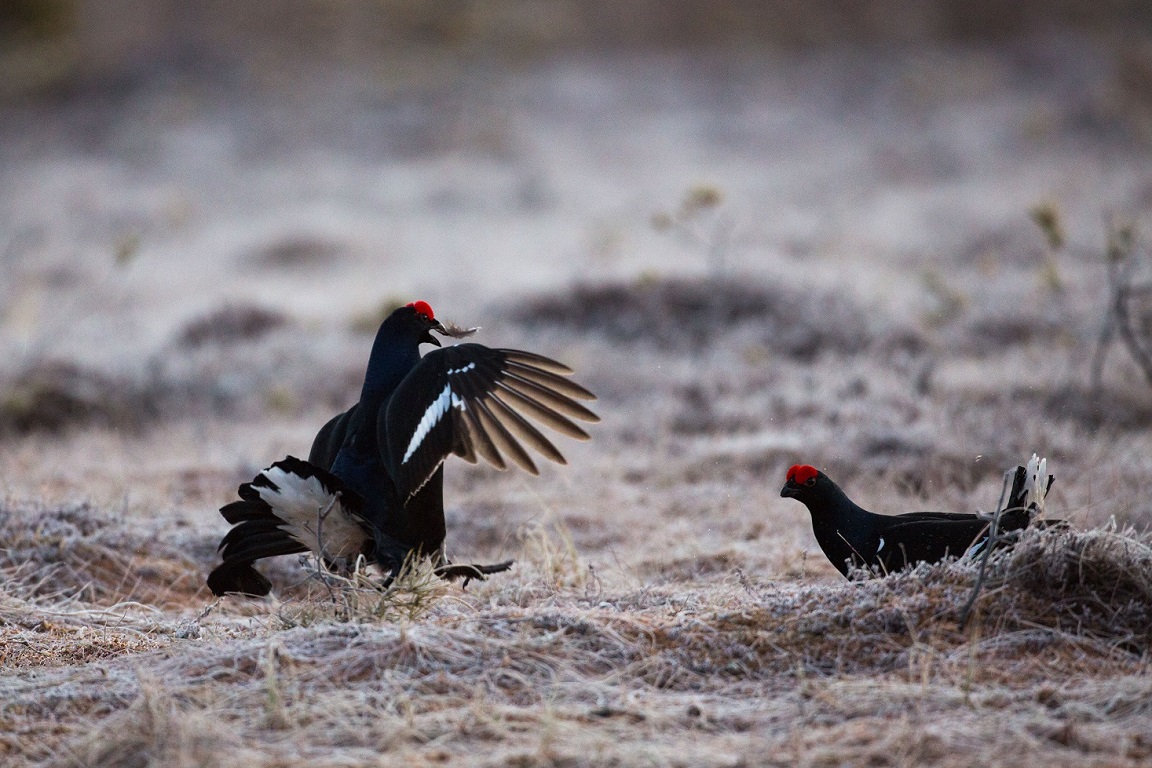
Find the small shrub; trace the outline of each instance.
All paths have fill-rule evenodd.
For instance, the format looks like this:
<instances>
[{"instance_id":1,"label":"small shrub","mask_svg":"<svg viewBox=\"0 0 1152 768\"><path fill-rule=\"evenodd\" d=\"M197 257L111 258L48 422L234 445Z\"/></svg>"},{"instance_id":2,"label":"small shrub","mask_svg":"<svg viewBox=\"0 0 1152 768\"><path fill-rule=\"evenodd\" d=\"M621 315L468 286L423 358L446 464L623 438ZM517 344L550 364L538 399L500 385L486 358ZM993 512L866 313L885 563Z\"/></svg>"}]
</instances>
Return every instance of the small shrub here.
<instances>
[{"instance_id":1,"label":"small shrub","mask_svg":"<svg viewBox=\"0 0 1152 768\"><path fill-rule=\"evenodd\" d=\"M665 349L702 348L737 327L757 328L767 349L805 361L827 351L852 354L865 350L873 338L865 312L845 295L768 286L744 279L644 279L631 283L580 284L565 293L545 295L524 303L514 314L515 321L535 327L550 326L585 333L599 333L616 343L649 343Z\"/></svg>"},{"instance_id":2,"label":"small shrub","mask_svg":"<svg viewBox=\"0 0 1152 768\"><path fill-rule=\"evenodd\" d=\"M31 366L6 384L0 386L0 437L8 435L25 435L38 432L59 433L71 427L95 425L136 428L157 416L158 406L156 394L133 383L83 368L73 363L50 361Z\"/></svg>"},{"instance_id":3,"label":"small shrub","mask_svg":"<svg viewBox=\"0 0 1152 768\"><path fill-rule=\"evenodd\" d=\"M182 346L190 348L200 347L211 343L224 344L256 340L279 328L288 324L289 320L283 313L256 306L245 306L230 305L221 308L188 323L180 334L179 342Z\"/></svg>"}]
</instances>

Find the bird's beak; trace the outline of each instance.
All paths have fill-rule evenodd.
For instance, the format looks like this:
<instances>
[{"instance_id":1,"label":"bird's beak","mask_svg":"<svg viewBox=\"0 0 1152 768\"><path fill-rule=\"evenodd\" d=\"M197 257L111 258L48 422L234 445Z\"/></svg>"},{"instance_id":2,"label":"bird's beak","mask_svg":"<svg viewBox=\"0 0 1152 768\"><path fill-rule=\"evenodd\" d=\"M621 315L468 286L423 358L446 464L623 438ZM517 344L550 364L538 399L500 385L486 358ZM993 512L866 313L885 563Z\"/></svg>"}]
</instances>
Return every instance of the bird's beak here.
<instances>
[{"instance_id":1,"label":"bird's beak","mask_svg":"<svg viewBox=\"0 0 1152 768\"><path fill-rule=\"evenodd\" d=\"M421 343L428 343L440 347L442 346L438 340L432 335L431 331L437 331L442 333L446 330L441 323L437 321L428 331L427 330L421 339Z\"/></svg>"},{"instance_id":2,"label":"bird's beak","mask_svg":"<svg viewBox=\"0 0 1152 768\"><path fill-rule=\"evenodd\" d=\"M780 497L796 497L798 493L799 488L791 483L786 483L783 487L780 493Z\"/></svg>"}]
</instances>

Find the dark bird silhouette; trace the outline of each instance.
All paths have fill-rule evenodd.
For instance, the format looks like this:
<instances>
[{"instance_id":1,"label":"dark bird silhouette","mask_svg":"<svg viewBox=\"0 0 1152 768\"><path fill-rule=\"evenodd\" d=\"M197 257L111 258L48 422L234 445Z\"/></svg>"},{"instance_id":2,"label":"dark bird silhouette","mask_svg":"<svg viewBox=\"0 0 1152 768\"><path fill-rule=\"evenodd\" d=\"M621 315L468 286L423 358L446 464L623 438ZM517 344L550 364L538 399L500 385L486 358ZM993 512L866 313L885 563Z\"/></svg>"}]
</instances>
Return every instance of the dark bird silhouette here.
<instances>
[{"instance_id":1,"label":"dark bird silhouette","mask_svg":"<svg viewBox=\"0 0 1152 768\"><path fill-rule=\"evenodd\" d=\"M534 475L539 473L525 445L558 464L567 463L561 453L533 424L533 420L578 441L590 438L574 421L597 422L599 417L577 401L595 399L591 392L567 378L572 372L566 365L534 353L465 343L419 355L420 344L440 345L432 333L459 338L475 332L442 325L426 302L414 302L393 312L380 326L371 352L359 401L324 425L315 438L307 462L288 456L239 487L240 499L219 510L233 527L220 544L223 562L207 577L214 595L235 592L259 596L269 593L272 584L252 564L262 558L310 551L338 571L348 571L360 556L382 568L391 581L412 556L430 557L444 578L478 578L510 568L512 561L490 565L451 565L444 556L443 461L454 454L473 464L481 458L502 471L511 463Z\"/></svg>"},{"instance_id":2,"label":"dark bird silhouette","mask_svg":"<svg viewBox=\"0 0 1152 768\"><path fill-rule=\"evenodd\" d=\"M806 505L812 517L814 534L822 550L835 567L846 577L854 566L885 573L895 572L918 562L936 562L948 557L958 557L987 544L992 515L934 512L915 512L891 516L875 514L858 506L824 473L809 465L795 465L789 469L780 496L794 498ZM1011 491L999 519L997 545L1011 541L1015 533L1034 523L1048 525L1038 519L1043 513L1044 498L1054 479L1049 475L1045 481L1046 463L1034 456L1028 467L1018 466L1013 474Z\"/></svg>"}]
</instances>

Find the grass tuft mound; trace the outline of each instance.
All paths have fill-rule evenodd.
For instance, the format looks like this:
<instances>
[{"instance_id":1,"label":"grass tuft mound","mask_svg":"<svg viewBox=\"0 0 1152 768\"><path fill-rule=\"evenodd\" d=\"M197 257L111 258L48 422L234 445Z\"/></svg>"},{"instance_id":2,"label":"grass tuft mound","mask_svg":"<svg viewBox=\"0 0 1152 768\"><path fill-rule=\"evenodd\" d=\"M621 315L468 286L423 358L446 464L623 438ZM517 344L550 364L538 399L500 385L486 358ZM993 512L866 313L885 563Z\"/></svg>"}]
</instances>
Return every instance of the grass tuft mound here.
<instances>
[{"instance_id":1,"label":"grass tuft mound","mask_svg":"<svg viewBox=\"0 0 1152 768\"><path fill-rule=\"evenodd\" d=\"M1029 531L1015 548L998 558L994 566L994 577L1014 597L1014 603L1002 609L1005 618L1019 625L1042 625L1071 633L1100 639L1139 653L1147 653L1152 647L1152 539L1133 530L1117 530L1114 525L1086 531ZM1003 599L996 597L990 603L995 605Z\"/></svg>"},{"instance_id":2,"label":"grass tuft mound","mask_svg":"<svg viewBox=\"0 0 1152 768\"><path fill-rule=\"evenodd\" d=\"M73 599L104 607L130 601L162 606L185 604L203 588L204 566L195 556L209 557L215 548L211 541L163 531L163 527L103 512L83 503L55 510L35 505L0 507L0 569L25 573L33 595Z\"/></svg>"},{"instance_id":3,"label":"grass tuft mound","mask_svg":"<svg viewBox=\"0 0 1152 768\"><path fill-rule=\"evenodd\" d=\"M598 333L617 343L647 342L664 349L699 349L740 325L756 328L766 348L797 359L810 359L823 352L859 353L868 347L873 337L864 311L843 294L791 291L746 280L676 278L672 279L647 279L629 283L581 284L563 293L546 295L527 302L513 315L518 322L536 327L551 326L573 331Z\"/></svg>"},{"instance_id":4,"label":"grass tuft mound","mask_svg":"<svg viewBox=\"0 0 1152 768\"><path fill-rule=\"evenodd\" d=\"M286 325L290 322L288 317L281 312L254 305L226 305L218 309L193 320L184 327L179 336L178 343L185 348L195 348L211 344L227 345L241 342L258 340L269 333Z\"/></svg>"},{"instance_id":5,"label":"grass tuft mound","mask_svg":"<svg viewBox=\"0 0 1152 768\"><path fill-rule=\"evenodd\" d=\"M36 432L59 433L73 427L90 426L137 428L157 416L158 404L155 394L127 381L120 380L70 363L49 361L31 366L0 386L0 437L25 435Z\"/></svg>"}]
</instances>

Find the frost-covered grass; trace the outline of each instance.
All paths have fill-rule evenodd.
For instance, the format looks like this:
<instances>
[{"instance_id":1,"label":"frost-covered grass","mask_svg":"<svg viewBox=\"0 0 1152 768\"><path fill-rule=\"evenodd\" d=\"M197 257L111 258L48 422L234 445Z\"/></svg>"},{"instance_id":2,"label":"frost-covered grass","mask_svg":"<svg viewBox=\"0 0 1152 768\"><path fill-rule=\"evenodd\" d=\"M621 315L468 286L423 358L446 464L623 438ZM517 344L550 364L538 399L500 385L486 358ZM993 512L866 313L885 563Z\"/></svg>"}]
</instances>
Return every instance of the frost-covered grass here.
<instances>
[{"instance_id":1,"label":"frost-covered grass","mask_svg":"<svg viewBox=\"0 0 1152 768\"><path fill-rule=\"evenodd\" d=\"M365 72L205 76L182 90L181 70L125 82L116 99L100 99L100 84L52 99L0 105L0 357L0 764L112 766L342 765L1142 765L1152 759L1149 671L1152 394L1131 361L1114 351L1095 390L1088 375L1105 299L1101 211L1147 215L1149 154L1124 121L1132 117L1110 45L1058 37L916 51L725 51L558 57L529 70L444 62ZM317 579L313 564L288 557L261 566L276 585L270 600L213 599L203 584L225 526L217 511L253 473L288 453L304 456L319 425L355 399L379 307L420 298L462 325L483 325L476 342L535 350L568 363L599 398L591 443L563 446L569 467L545 467L540 478L453 463L447 470L448 555L460 561L517 560L513 570L462 590L419 569L386 594L365 583ZM969 627L957 624L974 586L975 565L961 561L850 584L818 552L804 507L777 494L791 463L816 463L874 512L991 509L1004 471L1036 451L1057 475L1048 510L1071 527L1034 534L991 561ZM1064 248L1050 253L1027 212L1043 201L1062 218Z\"/></svg>"},{"instance_id":2,"label":"frost-covered grass","mask_svg":"<svg viewBox=\"0 0 1152 768\"><path fill-rule=\"evenodd\" d=\"M7 568L0 614L4 737L0 743L10 764L117 765L276 765L307 759L334 765L405 761L463 764L634 764L691 765L852 763L958 765L1041 758L1053 764L1140 764L1150 756L1147 652L1152 642L1152 552L1147 535L1099 528L1031 533L1014 551L994 558L975 619L963 633L956 622L976 578L972 562L941 564L862 583L821 579L776 580L734 568L716 579L640 586L558 582L556 564L528 545L515 572L465 592L433 584L419 572L388 596L351 584L296 586L278 599L213 601L201 592L169 592L164 607L117 599L118 584L90 584L96 602L45 592L29 569ZM138 570L176 571L190 564L160 537L147 537L155 549L135 563ZM121 539L91 548L113 558L141 533L124 529ZM6 537L36 522L35 514L8 518Z\"/></svg>"}]
</instances>

